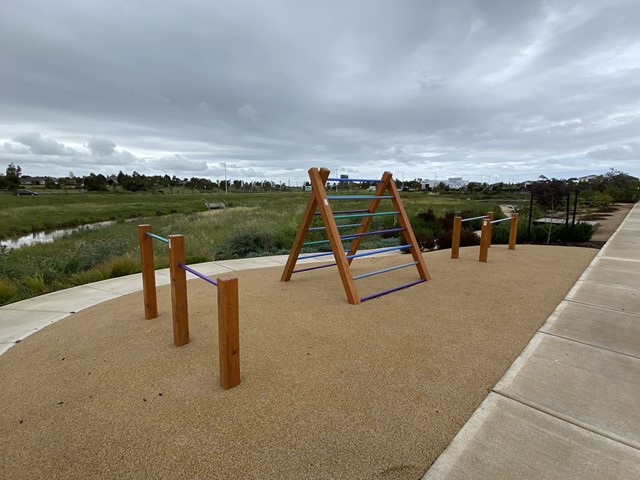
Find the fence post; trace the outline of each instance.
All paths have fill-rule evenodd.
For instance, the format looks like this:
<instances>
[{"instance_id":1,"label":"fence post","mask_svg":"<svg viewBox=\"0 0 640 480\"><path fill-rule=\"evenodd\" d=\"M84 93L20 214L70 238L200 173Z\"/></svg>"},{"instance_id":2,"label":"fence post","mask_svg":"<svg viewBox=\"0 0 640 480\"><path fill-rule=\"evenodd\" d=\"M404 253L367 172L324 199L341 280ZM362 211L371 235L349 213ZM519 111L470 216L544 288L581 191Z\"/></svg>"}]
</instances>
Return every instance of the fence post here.
<instances>
[{"instance_id":1,"label":"fence post","mask_svg":"<svg viewBox=\"0 0 640 480\"><path fill-rule=\"evenodd\" d=\"M489 244L487 248L489 248L491 245L491 241L493 229L493 224L491 223L494 219L494 214L492 211L488 211L487 214L489 222Z\"/></svg>"},{"instance_id":2,"label":"fence post","mask_svg":"<svg viewBox=\"0 0 640 480\"><path fill-rule=\"evenodd\" d=\"M219 361L220 365L220 380L221 386L225 389L230 389L240 384L240 363L239 340L239 320L238 297L238 278L229 274L218 278L217 294L218 304Z\"/></svg>"},{"instance_id":3,"label":"fence post","mask_svg":"<svg viewBox=\"0 0 640 480\"><path fill-rule=\"evenodd\" d=\"M510 228L509 245L508 250L515 250L516 244L517 235L518 227L518 213L513 213Z\"/></svg>"},{"instance_id":4,"label":"fence post","mask_svg":"<svg viewBox=\"0 0 640 480\"><path fill-rule=\"evenodd\" d=\"M143 297L145 313L145 319L155 319L158 315L154 260L153 243L153 238L145 234L152 231L152 227L148 224L138 225L140 249L141 265L141 271L143 287Z\"/></svg>"},{"instance_id":5,"label":"fence post","mask_svg":"<svg viewBox=\"0 0 640 480\"><path fill-rule=\"evenodd\" d=\"M183 235L169 235L169 253L171 288L172 310L174 342L175 346L182 346L189 343L188 308L187 297L186 271L179 266L178 263L185 264L186 259L184 245L184 239Z\"/></svg>"},{"instance_id":6,"label":"fence post","mask_svg":"<svg viewBox=\"0 0 640 480\"><path fill-rule=\"evenodd\" d=\"M451 259L458 259L459 257L460 240L461 234L461 230L462 216L454 216L453 225L452 236Z\"/></svg>"},{"instance_id":7,"label":"fence post","mask_svg":"<svg viewBox=\"0 0 640 480\"><path fill-rule=\"evenodd\" d=\"M491 228L490 230L491 224L488 219L484 219L482 223L481 240L480 245L479 262L487 262L488 253L488 249L490 245L491 241Z\"/></svg>"}]
</instances>

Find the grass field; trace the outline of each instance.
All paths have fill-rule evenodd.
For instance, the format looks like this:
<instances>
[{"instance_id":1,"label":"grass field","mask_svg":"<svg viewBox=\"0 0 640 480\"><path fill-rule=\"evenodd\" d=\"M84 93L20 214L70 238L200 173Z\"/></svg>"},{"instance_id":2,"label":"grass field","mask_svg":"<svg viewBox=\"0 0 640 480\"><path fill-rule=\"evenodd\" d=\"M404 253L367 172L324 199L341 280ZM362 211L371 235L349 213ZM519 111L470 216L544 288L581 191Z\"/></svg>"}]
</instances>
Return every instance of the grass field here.
<instances>
[{"instance_id":1,"label":"grass field","mask_svg":"<svg viewBox=\"0 0 640 480\"><path fill-rule=\"evenodd\" d=\"M116 220L116 224L102 229L81 231L46 244L33 245L12 250L0 247L0 305L71 286L139 272L138 224L149 223L157 235L185 234L187 264L220 259L288 253L310 193L297 190L283 192L230 194L225 196L187 193L170 195L148 194L43 194L36 196L0 196L0 239L18 234L108 220ZM462 195L428 195L423 192L402 192L403 202L410 216L431 209L438 215L455 210L470 210L485 211L498 208L494 204L471 200ZM156 268L168 266L167 249L157 241ZM224 199L230 208L207 212L204 202ZM363 246L382 246L391 244L395 239L376 239L372 236ZM340 202L340 209L363 208L362 202ZM382 219L377 227L387 226ZM388 217L387 222L394 222L393 217Z\"/></svg>"}]
</instances>

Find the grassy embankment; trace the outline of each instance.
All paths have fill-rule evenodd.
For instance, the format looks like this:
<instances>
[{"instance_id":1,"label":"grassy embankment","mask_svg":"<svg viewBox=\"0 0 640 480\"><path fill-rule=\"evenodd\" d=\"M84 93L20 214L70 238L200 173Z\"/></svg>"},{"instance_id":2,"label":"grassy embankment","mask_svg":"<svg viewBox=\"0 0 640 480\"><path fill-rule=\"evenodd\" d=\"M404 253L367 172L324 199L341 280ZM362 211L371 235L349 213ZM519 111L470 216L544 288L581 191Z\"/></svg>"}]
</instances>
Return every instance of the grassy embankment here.
<instances>
[{"instance_id":1,"label":"grassy embankment","mask_svg":"<svg viewBox=\"0 0 640 480\"><path fill-rule=\"evenodd\" d=\"M184 234L188 264L219 259L288 253L309 194L298 191L288 192L233 194L223 197L232 207L224 210L206 211L204 201L220 201L221 196L182 194L176 195L128 194L43 195L26 197L1 196L0 201L0 238L19 232L27 232L107 220L118 220L115 225L101 229L81 231L50 243L35 245L13 250L0 249L0 305L73 286L138 272L140 267L137 228L139 223L151 223L156 234L166 237L171 234ZM466 196L451 195L433 196L420 192L403 193L403 201L410 216L429 209L440 215L452 210L488 210L495 207L479 201L469 201ZM168 266L167 248L164 244L155 241L157 269ZM364 247L382 246L397 243L397 239L368 237ZM377 228L389 227L394 221L393 217L377 219ZM340 209L362 208L362 203L341 202ZM318 233L313 238L322 238Z\"/></svg>"}]
</instances>

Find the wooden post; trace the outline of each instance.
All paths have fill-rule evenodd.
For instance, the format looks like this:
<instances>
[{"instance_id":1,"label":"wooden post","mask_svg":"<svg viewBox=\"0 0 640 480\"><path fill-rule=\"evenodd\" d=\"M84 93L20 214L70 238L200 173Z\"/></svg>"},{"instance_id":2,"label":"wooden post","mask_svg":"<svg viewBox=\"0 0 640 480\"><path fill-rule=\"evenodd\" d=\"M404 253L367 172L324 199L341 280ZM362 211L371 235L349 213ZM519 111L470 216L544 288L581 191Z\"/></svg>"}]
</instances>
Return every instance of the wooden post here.
<instances>
[{"instance_id":1,"label":"wooden post","mask_svg":"<svg viewBox=\"0 0 640 480\"><path fill-rule=\"evenodd\" d=\"M281 281L285 282L290 280L300 252L302 248L305 238L312 223L316 209L318 204L316 195L312 192L308 200L307 205L295 238L284 270L281 279ZM320 168L319 173L320 179L323 186L323 190L330 172L327 168Z\"/></svg>"},{"instance_id":2,"label":"wooden post","mask_svg":"<svg viewBox=\"0 0 640 480\"><path fill-rule=\"evenodd\" d=\"M152 319L158 317L157 297L156 290L155 271L153 245L153 238L147 235L146 232L151 232L152 228L150 224L143 224L138 227L139 238L143 289L143 293L145 316L146 319Z\"/></svg>"},{"instance_id":3,"label":"wooden post","mask_svg":"<svg viewBox=\"0 0 640 480\"><path fill-rule=\"evenodd\" d=\"M452 235L451 259L458 259L459 257L460 240L461 234L462 217L458 216L454 216Z\"/></svg>"},{"instance_id":4,"label":"wooden post","mask_svg":"<svg viewBox=\"0 0 640 480\"><path fill-rule=\"evenodd\" d=\"M509 246L508 249L511 250L515 250L517 236L518 226L518 213L513 213L510 228Z\"/></svg>"},{"instance_id":5,"label":"wooden post","mask_svg":"<svg viewBox=\"0 0 640 480\"><path fill-rule=\"evenodd\" d=\"M240 384L240 362L239 339L238 278L229 274L218 278L217 294L218 304L219 359L220 367L220 380L221 386L225 389L230 389Z\"/></svg>"},{"instance_id":6,"label":"wooden post","mask_svg":"<svg viewBox=\"0 0 640 480\"><path fill-rule=\"evenodd\" d=\"M387 188L392 197L392 203L398 214L398 219L400 224L404 229L403 234L407 243L411 245L410 250L414 261L418 263L416 265L421 279L426 281L430 281L431 277L427 269L426 264L421 253L414 233L411 227L409 218L405 210L394 180L390 172L385 172L382 178L386 181Z\"/></svg>"},{"instance_id":7,"label":"wooden post","mask_svg":"<svg viewBox=\"0 0 640 480\"><path fill-rule=\"evenodd\" d=\"M309 170L310 181L316 201L324 223L327 236L329 240L340 275L348 300L350 304L357 304L361 303L357 288L350 272L349 263L342 243L340 239L340 234L328 201L323 179L318 169L314 167Z\"/></svg>"},{"instance_id":8,"label":"wooden post","mask_svg":"<svg viewBox=\"0 0 640 480\"><path fill-rule=\"evenodd\" d=\"M488 249L490 245L490 237L491 233L490 228L490 222L488 219L484 219L482 225L481 238L479 260L481 262L487 262L488 253Z\"/></svg>"},{"instance_id":9,"label":"wooden post","mask_svg":"<svg viewBox=\"0 0 640 480\"><path fill-rule=\"evenodd\" d=\"M174 344L179 347L189 343L188 307L187 296L186 271L177 265L180 263L185 264L186 259L184 245L184 239L183 235L169 235L169 254L172 308Z\"/></svg>"},{"instance_id":10,"label":"wooden post","mask_svg":"<svg viewBox=\"0 0 640 480\"><path fill-rule=\"evenodd\" d=\"M487 214L489 222L489 244L487 248L489 248L491 245L492 234L493 228L493 224L491 223L494 219L494 214L492 211L488 211Z\"/></svg>"}]
</instances>

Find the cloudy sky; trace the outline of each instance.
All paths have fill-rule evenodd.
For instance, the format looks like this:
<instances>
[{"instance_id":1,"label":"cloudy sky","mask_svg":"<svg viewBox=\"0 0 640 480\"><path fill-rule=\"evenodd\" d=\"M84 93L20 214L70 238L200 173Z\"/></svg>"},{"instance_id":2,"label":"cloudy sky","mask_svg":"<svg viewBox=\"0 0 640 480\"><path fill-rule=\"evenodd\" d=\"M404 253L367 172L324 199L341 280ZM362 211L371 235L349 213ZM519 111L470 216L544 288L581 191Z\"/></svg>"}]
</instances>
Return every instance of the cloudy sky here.
<instances>
[{"instance_id":1,"label":"cloudy sky","mask_svg":"<svg viewBox=\"0 0 640 480\"><path fill-rule=\"evenodd\" d=\"M636 0L520 0L395 0L268 0L191 0L171 1L155 0L1 0L0 11L0 169L15 161L27 176L130 172L222 179L225 165L230 178L302 181L311 166L327 166L335 174L378 176L387 169L397 177L441 179L457 175L473 181L520 181L544 176L562 178L605 173L612 167L640 177L640 3Z\"/></svg>"}]
</instances>

